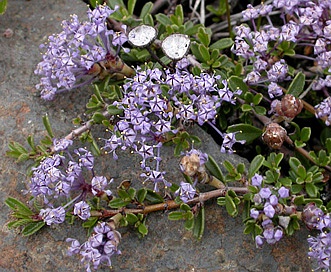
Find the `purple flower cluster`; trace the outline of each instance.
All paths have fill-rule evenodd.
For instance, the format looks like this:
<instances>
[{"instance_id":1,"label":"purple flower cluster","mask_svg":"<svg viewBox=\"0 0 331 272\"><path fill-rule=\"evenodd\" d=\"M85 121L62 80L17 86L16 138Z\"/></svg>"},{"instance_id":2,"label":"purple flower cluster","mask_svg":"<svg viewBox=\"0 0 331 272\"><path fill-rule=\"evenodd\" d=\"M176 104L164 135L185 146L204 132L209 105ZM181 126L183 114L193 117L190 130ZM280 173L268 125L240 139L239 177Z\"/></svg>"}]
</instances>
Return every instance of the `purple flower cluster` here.
<instances>
[{"instance_id":1,"label":"purple flower cluster","mask_svg":"<svg viewBox=\"0 0 331 272\"><path fill-rule=\"evenodd\" d=\"M256 174L251 178L251 184L256 187L259 188L259 192L255 194L253 198L254 204L250 211L250 216L257 222L261 223L263 230L263 234L256 237L256 242L257 246L261 246L265 240L268 244L272 244L280 240L283 234L283 226L275 226L273 220L277 216L281 215L282 212L281 205L279 202L280 199L285 199L289 197L289 190L282 185L278 190L263 186L263 176ZM278 223L281 225L281 222Z\"/></svg>"},{"instance_id":2,"label":"purple flower cluster","mask_svg":"<svg viewBox=\"0 0 331 272\"><path fill-rule=\"evenodd\" d=\"M74 208L73 213L84 220L90 218L90 206L84 201L88 193L98 196L105 195L111 195L111 190L106 190L106 186L113 180L108 181L104 176L94 176L94 157L90 152L83 148L76 150L71 154L67 148L72 144L71 140L60 139L62 140L54 140L55 148L58 152L64 151L62 155L56 153L50 157L48 157L41 161L38 167L33 168L32 176L29 185L29 192L35 197L42 197L48 208L41 210L39 216L49 225L53 223L58 224L64 222L65 214L66 210L74 203ZM68 203L63 207L61 206L54 208L51 200L64 196L65 198L74 197L73 200ZM86 178L85 171L92 173L93 179L89 182Z\"/></svg>"},{"instance_id":3,"label":"purple flower cluster","mask_svg":"<svg viewBox=\"0 0 331 272\"><path fill-rule=\"evenodd\" d=\"M232 51L239 57L244 59L247 64L252 64L253 70L248 70L244 81L250 85L254 85L265 86L271 99L283 94L282 90L279 84L284 81L290 79L288 65L284 59L274 59L272 55L284 45L289 46L292 48L302 46L311 46L313 49L314 57L309 57L297 54L293 51L290 55L295 54L296 57L315 61L321 69L329 69L325 72L330 72L331 60L331 51L329 45L331 38L331 17L330 1L306 1L294 0L296 1L281 0L277 0L270 4L264 4L254 7L250 4L242 13L243 19L248 23L235 27L236 36ZM312 88L315 90L327 90L331 85L331 78L329 74L324 78L320 78L314 82ZM283 23L279 25L274 25L275 20L270 20L274 11L280 12L280 17ZM259 28L256 25L256 19L261 16L265 17L269 23ZM331 114L324 105L316 105L323 108L316 117L327 116ZM285 16L291 13L291 17ZM286 18L290 18L287 22Z\"/></svg>"},{"instance_id":4,"label":"purple flower cluster","mask_svg":"<svg viewBox=\"0 0 331 272\"><path fill-rule=\"evenodd\" d=\"M319 104L315 106L315 112L316 118L325 118L325 123L328 127L331 123L331 98L330 96L325 99Z\"/></svg>"},{"instance_id":5,"label":"purple flower cluster","mask_svg":"<svg viewBox=\"0 0 331 272\"><path fill-rule=\"evenodd\" d=\"M194 76L186 70L185 59L182 59L178 64L174 72L167 70L163 72L157 68L144 70L138 68L133 79L128 79L128 82L123 86L124 94L122 101L113 103L119 108L123 110L123 115L115 127L113 133L109 139L105 140L105 144L103 148L109 153L113 154L114 159L117 159L117 150L124 150L129 148L142 157L141 166L146 172L142 176L147 181L151 181L155 184L154 189L158 190L157 185L162 179L165 186L172 185L164 179L164 172L159 170L159 165L161 161L160 154L163 139L168 132L175 133L178 131L173 124L182 124L188 122L197 122L200 126L207 122L215 122L217 115L217 111L223 102L235 104L235 95L241 93L240 89L234 93L229 89L226 79L222 81L222 88L218 87L219 76L215 76L203 73L199 76ZM145 162L153 160L157 163L154 170Z\"/></svg>"},{"instance_id":6,"label":"purple flower cluster","mask_svg":"<svg viewBox=\"0 0 331 272\"><path fill-rule=\"evenodd\" d=\"M89 22L80 22L76 15L72 15L71 20L62 22L63 31L58 34L50 36L47 44L40 46L44 49L43 60L38 65L35 73L42 76L40 83L36 86L41 92L41 97L46 100L51 100L58 93L78 87L93 82L98 76L100 65L95 65L104 61L108 61L116 57L115 47L121 46L127 39L123 33L116 33L111 30L107 30L106 23L106 19L115 11L104 5L99 5L93 10L88 10Z\"/></svg>"},{"instance_id":7,"label":"purple flower cluster","mask_svg":"<svg viewBox=\"0 0 331 272\"><path fill-rule=\"evenodd\" d=\"M309 245L309 249L308 256L316 260L318 265L316 270L329 271L330 267L331 249L331 219L329 214L325 214L321 209L317 207L315 203L308 203L305 207L302 213L303 219L304 222L309 229L317 229L319 232L316 237L310 236L307 240Z\"/></svg>"},{"instance_id":8,"label":"purple flower cluster","mask_svg":"<svg viewBox=\"0 0 331 272\"><path fill-rule=\"evenodd\" d=\"M91 272L91 264L95 270L101 265L111 266L111 256L121 254L121 251L117 249L121 239L121 234L105 222L103 222L94 227L94 233L90 236L88 240L82 244L77 240L71 238L67 238L66 241L72 243L68 250L68 255L79 254L82 256L81 262L86 264L85 268L87 272Z\"/></svg>"}]
</instances>

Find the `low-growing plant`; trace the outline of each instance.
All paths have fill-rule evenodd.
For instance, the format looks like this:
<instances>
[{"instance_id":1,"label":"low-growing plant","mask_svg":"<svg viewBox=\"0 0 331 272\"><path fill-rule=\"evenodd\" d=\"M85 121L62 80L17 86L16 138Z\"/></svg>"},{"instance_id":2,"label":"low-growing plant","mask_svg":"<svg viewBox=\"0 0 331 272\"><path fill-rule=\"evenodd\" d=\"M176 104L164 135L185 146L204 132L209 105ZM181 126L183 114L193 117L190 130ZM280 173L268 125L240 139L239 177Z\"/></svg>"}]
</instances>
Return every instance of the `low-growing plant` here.
<instances>
[{"instance_id":1,"label":"low-growing plant","mask_svg":"<svg viewBox=\"0 0 331 272\"><path fill-rule=\"evenodd\" d=\"M43 59L37 66L35 73L42 77L37 87L43 100L52 100L56 96L86 85L94 86L84 112L89 120L66 135L54 135L47 115L43 119L48 136L36 144L32 134L27 140L29 148L15 141L10 144L7 154L19 162L33 160L26 192L31 195L30 206L10 197L5 202L12 211L9 228L21 228L24 236L32 235L45 226L80 220L90 235L84 243L68 237L69 245L68 255L80 254L88 272L102 265L111 266L111 257L120 253L121 227L132 225L142 237L148 234L146 223L148 214L166 209L170 210L169 219L183 221L185 227L201 240L205 226L205 201L217 198L217 204L224 207L230 216L235 217L242 211L245 234L251 234L257 247L278 242L285 235L291 235L303 225L318 235L308 237L309 249L308 255L317 262L317 269L328 271L331 252L330 186L331 158L331 102L328 90L331 85L331 2L325 0L267 1L255 6L250 4L241 11L239 4L230 8L228 0L220 0L218 6L194 7L187 13L188 8L179 5L159 14L150 1L137 11L136 1L113 0L100 4L90 0L91 7L87 13L89 20L83 22L75 15L62 23L62 32L52 35L42 47ZM141 157L141 185L135 189L130 182L124 181L113 192L108 187L113 180L106 177L107 173L97 173L95 156L116 160L124 151ZM237 153L249 159L250 165L222 162L225 172L214 158L197 148L200 139L188 131L187 126L201 126L220 143L220 153ZM181 157L178 167L184 175L170 183L162 166L162 147L174 145L174 158ZM107 132L105 137L98 135L97 126ZM206 191L201 184L208 184L215 189ZM75 126L82 123L78 116L74 121Z\"/></svg>"}]
</instances>

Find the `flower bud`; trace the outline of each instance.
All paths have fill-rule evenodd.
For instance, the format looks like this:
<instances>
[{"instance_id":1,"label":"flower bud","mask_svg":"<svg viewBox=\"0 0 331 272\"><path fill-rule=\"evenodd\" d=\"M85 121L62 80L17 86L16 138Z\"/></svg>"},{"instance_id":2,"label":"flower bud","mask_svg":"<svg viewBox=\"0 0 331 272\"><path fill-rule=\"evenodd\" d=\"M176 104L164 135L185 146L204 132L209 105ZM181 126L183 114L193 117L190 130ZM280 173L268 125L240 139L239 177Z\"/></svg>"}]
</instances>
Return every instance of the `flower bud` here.
<instances>
[{"instance_id":1,"label":"flower bud","mask_svg":"<svg viewBox=\"0 0 331 272\"><path fill-rule=\"evenodd\" d=\"M266 126L265 131L262 136L263 141L271 148L274 149L280 149L283 144L283 143L287 137L287 133L286 131L283 127L276 123L271 123Z\"/></svg>"},{"instance_id":2,"label":"flower bud","mask_svg":"<svg viewBox=\"0 0 331 272\"><path fill-rule=\"evenodd\" d=\"M277 102L275 106L275 110L276 114L283 118L285 121L289 122L297 116L301 111L303 107L303 104L301 100L290 94L286 94L282 99L282 100Z\"/></svg>"}]
</instances>

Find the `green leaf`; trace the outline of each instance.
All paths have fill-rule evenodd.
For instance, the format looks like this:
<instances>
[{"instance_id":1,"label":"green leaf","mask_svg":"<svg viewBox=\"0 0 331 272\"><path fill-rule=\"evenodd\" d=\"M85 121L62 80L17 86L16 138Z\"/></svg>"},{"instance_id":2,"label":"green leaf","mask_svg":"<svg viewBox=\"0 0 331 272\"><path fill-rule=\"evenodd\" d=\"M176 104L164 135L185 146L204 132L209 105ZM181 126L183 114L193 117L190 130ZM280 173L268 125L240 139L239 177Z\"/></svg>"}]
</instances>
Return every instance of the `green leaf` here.
<instances>
[{"instance_id":1,"label":"green leaf","mask_svg":"<svg viewBox=\"0 0 331 272\"><path fill-rule=\"evenodd\" d=\"M126 217L125 215L127 221L128 221L129 224L134 225L138 220L138 218L135 214L129 213L127 215L126 213Z\"/></svg>"},{"instance_id":2,"label":"green leaf","mask_svg":"<svg viewBox=\"0 0 331 272\"><path fill-rule=\"evenodd\" d=\"M318 189L313 183L306 183L305 186L306 191L309 196L312 197L317 197Z\"/></svg>"},{"instance_id":3,"label":"green leaf","mask_svg":"<svg viewBox=\"0 0 331 272\"><path fill-rule=\"evenodd\" d=\"M43 121L44 126L48 134L51 138L54 138L54 136L50 123L49 119L47 114L45 115L44 115L42 119Z\"/></svg>"},{"instance_id":4,"label":"green leaf","mask_svg":"<svg viewBox=\"0 0 331 272\"><path fill-rule=\"evenodd\" d=\"M34 150L35 151L36 150L36 146L34 140L34 136L33 135L29 135L27 139L28 144L29 144L33 151Z\"/></svg>"},{"instance_id":5,"label":"green leaf","mask_svg":"<svg viewBox=\"0 0 331 272\"><path fill-rule=\"evenodd\" d=\"M163 197L157 193L149 189L147 189L146 200L152 204L154 204L163 203L164 201Z\"/></svg>"},{"instance_id":6,"label":"green leaf","mask_svg":"<svg viewBox=\"0 0 331 272\"><path fill-rule=\"evenodd\" d=\"M226 205L225 204L225 197L218 197L217 200L217 205L222 206Z\"/></svg>"},{"instance_id":7,"label":"green leaf","mask_svg":"<svg viewBox=\"0 0 331 272\"><path fill-rule=\"evenodd\" d=\"M211 36L207 33L205 28L204 27L200 27L197 35L198 39L205 48L207 48L210 42L210 40Z\"/></svg>"},{"instance_id":8,"label":"green leaf","mask_svg":"<svg viewBox=\"0 0 331 272\"><path fill-rule=\"evenodd\" d=\"M149 15L153 7L153 3L151 2L147 2L143 7L140 14L139 18L144 19L145 17L145 16Z\"/></svg>"},{"instance_id":9,"label":"green leaf","mask_svg":"<svg viewBox=\"0 0 331 272\"><path fill-rule=\"evenodd\" d=\"M99 112L95 112L92 117L93 121L97 124L102 124L102 121L107 120L107 119L103 114Z\"/></svg>"},{"instance_id":10,"label":"green leaf","mask_svg":"<svg viewBox=\"0 0 331 272\"><path fill-rule=\"evenodd\" d=\"M242 111L245 112L252 111L253 109L253 107L251 105L247 104L243 104L241 107Z\"/></svg>"},{"instance_id":11,"label":"green leaf","mask_svg":"<svg viewBox=\"0 0 331 272\"><path fill-rule=\"evenodd\" d=\"M255 173L257 173L260 168L263 164L265 160L265 159L262 155L258 155L251 161L250 166L248 172L248 177L251 178L253 177Z\"/></svg>"},{"instance_id":12,"label":"green leaf","mask_svg":"<svg viewBox=\"0 0 331 272\"><path fill-rule=\"evenodd\" d=\"M239 89L243 91L245 94L248 90L248 86L243 82L243 79L237 76L231 76L228 80L230 90L234 92L238 90Z\"/></svg>"},{"instance_id":13,"label":"green leaf","mask_svg":"<svg viewBox=\"0 0 331 272\"><path fill-rule=\"evenodd\" d=\"M30 218L21 218L23 219L16 220L8 223L7 226L9 229L14 228L16 228L30 223L34 222L34 220Z\"/></svg>"},{"instance_id":14,"label":"green leaf","mask_svg":"<svg viewBox=\"0 0 331 272\"><path fill-rule=\"evenodd\" d=\"M26 237L27 236L29 236L35 233L39 230L44 226L45 226L46 223L43 221L37 221L39 222L34 222L29 224L24 227L22 231L22 235Z\"/></svg>"},{"instance_id":15,"label":"green leaf","mask_svg":"<svg viewBox=\"0 0 331 272\"><path fill-rule=\"evenodd\" d=\"M198 61L203 62L204 60L201 54L199 48L199 44L198 46L197 42L192 42L190 46L190 49L195 57L196 57ZM200 74L200 70L199 73L195 73L198 74Z\"/></svg>"},{"instance_id":16,"label":"green leaf","mask_svg":"<svg viewBox=\"0 0 331 272\"><path fill-rule=\"evenodd\" d=\"M116 105L109 105L107 108L108 113L112 115L119 115L123 113L123 110L118 108Z\"/></svg>"},{"instance_id":17,"label":"green leaf","mask_svg":"<svg viewBox=\"0 0 331 272\"><path fill-rule=\"evenodd\" d=\"M151 26L154 26L154 20L152 15L151 14L147 14L144 18L143 16L143 24Z\"/></svg>"},{"instance_id":18,"label":"green leaf","mask_svg":"<svg viewBox=\"0 0 331 272\"><path fill-rule=\"evenodd\" d=\"M184 20L184 16L183 9L182 5L177 5L174 13L170 18L174 24L175 23L178 27L179 26L183 25Z\"/></svg>"},{"instance_id":19,"label":"green leaf","mask_svg":"<svg viewBox=\"0 0 331 272\"><path fill-rule=\"evenodd\" d=\"M99 219L97 218L99 217L89 217L88 220L82 223L82 227L84 228L93 229L94 227L97 223Z\"/></svg>"},{"instance_id":20,"label":"green leaf","mask_svg":"<svg viewBox=\"0 0 331 272\"><path fill-rule=\"evenodd\" d=\"M134 9L136 4L136 0L128 0L128 6L127 4L128 11L130 15L133 15Z\"/></svg>"},{"instance_id":21,"label":"green leaf","mask_svg":"<svg viewBox=\"0 0 331 272\"><path fill-rule=\"evenodd\" d=\"M145 224L143 223L141 223L138 227L138 231L143 237L148 234L148 230Z\"/></svg>"},{"instance_id":22,"label":"green leaf","mask_svg":"<svg viewBox=\"0 0 331 272\"><path fill-rule=\"evenodd\" d=\"M172 25L172 22L169 17L162 13L157 14L155 16L157 21L161 24L165 26L170 25Z\"/></svg>"},{"instance_id":23,"label":"green leaf","mask_svg":"<svg viewBox=\"0 0 331 272\"><path fill-rule=\"evenodd\" d=\"M302 128L302 129L300 133L301 139L303 142L307 142L310 138L311 134L311 128L309 127L306 127Z\"/></svg>"},{"instance_id":24,"label":"green leaf","mask_svg":"<svg viewBox=\"0 0 331 272\"><path fill-rule=\"evenodd\" d=\"M229 192L227 192L225 196L225 206L227 211L229 215L233 217L237 216L238 212L236 205L233 199L229 194Z\"/></svg>"},{"instance_id":25,"label":"green leaf","mask_svg":"<svg viewBox=\"0 0 331 272\"><path fill-rule=\"evenodd\" d=\"M0 13L1 15L5 13L7 6L7 0L0 0Z\"/></svg>"},{"instance_id":26,"label":"green leaf","mask_svg":"<svg viewBox=\"0 0 331 272\"><path fill-rule=\"evenodd\" d=\"M225 38L221 39L217 41L211 45L210 46L209 48L212 49L217 49L222 50L228 48L232 46L234 42L233 41L231 38Z\"/></svg>"},{"instance_id":27,"label":"green leaf","mask_svg":"<svg viewBox=\"0 0 331 272\"><path fill-rule=\"evenodd\" d=\"M172 211L174 212L170 212L168 216L168 219L171 220L175 221L176 220L182 220L184 217L184 213L179 211Z\"/></svg>"},{"instance_id":28,"label":"green leaf","mask_svg":"<svg viewBox=\"0 0 331 272\"><path fill-rule=\"evenodd\" d=\"M144 188L140 189L137 191L137 200L139 203L143 203L145 199L147 194L147 190Z\"/></svg>"},{"instance_id":29,"label":"green leaf","mask_svg":"<svg viewBox=\"0 0 331 272\"><path fill-rule=\"evenodd\" d=\"M262 130L254 126L247 124L241 123L243 124L239 124L233 125L228 127L226 131L228 133L232 133L239 132L237 133L236 133L235 137L237 141L245 140L247 142L245 143L250 143L254 140L258 138L263 134Z\"/></svg>"},{"instance_id":30,"label":"green leaf","mask_svg":"<svg viewBox=\"0 0 331 272\"><path fill-rule=\"evenodd\" d=\"M33 215L33 213L29 207L24 204L20 201L14 198L10 197L5 200L5 204L11 209L16 212L21 213L19 214L29 216Z\"/></svg>"},{"instance_id":31,"label":"green leaf","mask_svg":"<svg viewBox=\"0 0 331 272\"><path fill-rule=\"evenodd\" d=\"M205 45L201 44L199 46L199 51L205 63L206 62L210 60L210 54L208 49Z\"/></svg>"},{"instance_id":32,"label":"green leaf","mask_svg":"<svg viewBox=\"0 0 331 272\"><path fill-rule=\"evenodd\" d=\"M298 168L301 164L301 162L299 161L300 160L294 157L290 157L289 162L289 164L292 170L297 174Z\"/></svg>"},{"instance_id":33,"label":"green leaf","mask_svg":"<svg viewBox=\"0 0 331 272\"><path fill-rule=\"evenodd\" d=\"M291 83L288 89L288 91L287 93L292 95L296 97L298 97L303 91L305 83L305 75L300 71L295 77Z\"/></svg>"},{"instance_id":34,"label":"green leaf","mask_svg":"<svg viewBox=\"0 0 331 272\"><path fill-rule=\"evenodd\" d=\"M198 214L196 218L194 219L193 234L197 239L201 239L204 232L205 224L205 211L203 205L200 209Z\"/></svg>"},{"instance_id":35,"label":"green leaf","mask_svg":"<svg viewBox=\"0 0 331 272\"><path fill-rule=\"evenodd\" d=\"M124 207L130 203L132 201L124 201L120 198L115 198L113 199L109 202L109 206L112 208L120 208Z\"/></svg>"},{"instance_id":36,"label":"green leaf","mask_svg":"<svg viewBox=\"0 0 331 272\"><path fill-rule=\"evenodd\" d=\"M194 219L188 219L187 221L186 219L184 226L186 230L192 231L194 226Z\"/></svg>"},{"instance_id":37,"label":"green leaf","mask_svg":"<svg viewBox=\"0 0 331 272\"><path fill-rule=\"evenodd\" d=\"M206 163L205 164L206 168L210 171L210 173L221 181L224 182L224 176L222 172L222 171L217 163L212 156L208 155L208 159Z\"/></svg>"}]
</instances>

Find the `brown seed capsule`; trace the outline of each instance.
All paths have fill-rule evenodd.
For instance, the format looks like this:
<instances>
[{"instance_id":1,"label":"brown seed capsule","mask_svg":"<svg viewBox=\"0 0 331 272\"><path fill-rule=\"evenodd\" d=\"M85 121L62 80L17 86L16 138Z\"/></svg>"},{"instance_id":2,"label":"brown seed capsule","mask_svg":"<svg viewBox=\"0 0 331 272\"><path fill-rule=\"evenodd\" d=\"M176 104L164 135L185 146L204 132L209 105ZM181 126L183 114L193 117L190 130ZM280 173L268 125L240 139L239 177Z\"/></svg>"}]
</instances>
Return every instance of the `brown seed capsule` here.
<instances>
[{"instance_id":1,"label":"brown seed capsule","mask_svg":"<svg viewBox=\"0 0 331 272\"><path fill-rule=\"evenodd\" d=\"M200 159L198 155L196 154L191 154L191 155L183 157L180 162L180 166L183 173L189 176L193 176L199 172L200 164Z\"/></svg>"},{"instance_id":2,"label":"brown seed capsule","mask_svg":"<svg viewBox=\"0 0 331 272\"><path fill-rule=\"evenodd\" d=\"M298 115L301 111L303 107L303 104L301 100L292 95L288 94L286 94L282 99L282 100L277 103L275 107L275 110L277 114L281 117L283 117L285 121L289 122Z\"/></svg>"},{"instance_id":3,"label":"brown seed capsule","mask_svg":"<svg viewBox=\"0 0 331 272\"><path fill-rule=\"evenodd\" d=\"M277 123L271 123L266 126L265 131L262 136L263 141L271 148L274 149L280 149L287 137L287 133L285 129Z\"/></svg>"}]
</instances>

